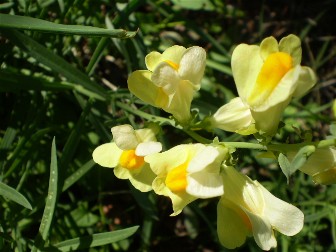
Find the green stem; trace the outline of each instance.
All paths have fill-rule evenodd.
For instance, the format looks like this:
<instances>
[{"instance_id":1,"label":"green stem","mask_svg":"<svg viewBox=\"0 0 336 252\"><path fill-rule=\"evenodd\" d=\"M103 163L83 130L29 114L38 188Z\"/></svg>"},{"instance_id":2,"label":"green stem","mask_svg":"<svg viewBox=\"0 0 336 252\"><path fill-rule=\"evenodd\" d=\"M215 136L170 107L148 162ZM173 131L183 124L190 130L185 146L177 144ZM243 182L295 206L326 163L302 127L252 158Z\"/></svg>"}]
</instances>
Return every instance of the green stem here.
<instances>
[{"instance_id":1,"label":"green stem","mask_svg":"<svg viewBox=\"0 0 336 252\"><path fill-rule=\"evenodd\" d=\"M169 124L174 126L176 121L162 117L152 115L138 109L133 108L121 102L116 102L116 105L121 108L133 114L137 115L150 121L159 122L159 124ZM180 126L176 126L176 127L181 129L181 127Z\"/></svg>"},{"instance_id":2,"label":"green stem","mask_svg":"<svg viewBox=\"0 0 336 252\"><path fill-rule=\"evenodd\" d=\"M260 144L256 143L240 142L222 142L225 146L230 147L239 148L254 149L263 150L267 150L268 148L267 146Z\"/></svg>"},{"instance_id":3,"label":"green stem","mask_svg":"<svg viewBox=\"0 0 336 252\"><path fill-rule=\"evenodd\" d=\"M256 143L238 142L221 142L225 145L230 147L239 148L255 149L264 150L277 151L285 153L286 152L293 151L297 151L301 148L308 145L312 145L316 147L317 148L323 148L331 146L336 146L336 139L334 138L335 139L320 140L322 141L312 142L306 142L295 144L274 144L264 145Z\"/></svg>"},{"instance_id":4,"label":"green stem","mask_svg":"<svg viewBox=\"0 0 336 252\"><path fill-rule=\"evenodd\" d=\"M308 145L312 145L318 148L322 148L332 146L336 146L336 138L331 139L323 140L315 142L306 142L294 144L273 144L265 145L257 143L239 142L222 142L225 146L229 147L251 149L275 151L285 153L291 151L297 151L301 148ZM133 108L128 105L121 102L116 102L117 106L133 114L137 115L150 121L158 122L161 125L168 124L182 130L187 134L197 141L204 144L208 144L213 141L205 138L193 131L188 129L183 128L181 125L176 125L175 121L173 120L162 117L152 115L140 110Z\"/></svg>"},{"instance_id":5,"label":"green stem","mask_svg":"<svg viewBox=\"0 0 336 252\"><path fill-rule=\"evenodd\" d=\"M193 131L192 130L182 129L183 131L194 139L201 143L205 144L209 144L212 143L212 140L210 140L206 138L205 138Z\"/></svg>"}]
</instances>

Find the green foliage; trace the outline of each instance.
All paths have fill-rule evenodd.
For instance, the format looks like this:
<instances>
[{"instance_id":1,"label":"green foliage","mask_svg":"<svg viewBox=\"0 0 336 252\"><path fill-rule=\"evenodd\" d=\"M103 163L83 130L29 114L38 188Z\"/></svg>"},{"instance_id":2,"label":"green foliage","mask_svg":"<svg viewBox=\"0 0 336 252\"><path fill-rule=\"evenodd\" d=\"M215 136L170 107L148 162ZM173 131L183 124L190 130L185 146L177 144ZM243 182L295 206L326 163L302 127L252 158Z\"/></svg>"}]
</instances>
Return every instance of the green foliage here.
<instances>
[{"instance_id":1,"label":"green foliage","mask_svg":"<svg viewBox=\"0 0 336 252\"><path fill-rule=\"evenodd\" d=\"M283 119L285 125L273 140L299 144L304 138L301 133L310 128L312 140L320 140L330 133L327 126L335 121L335 59L336 47L333 27L335 3L331 1L279 1L258 3L219 1L168 1L148 0L84 1L52 0L48 1L6 0L0 7L0 214L0 251L75 251L227 251L219 244L216 232L216 199L194 202L178 217L169 217L171 206L169 200L151 193L138 193L125 181L117 180L111 170L94 165L91 154L95 147L111 140L110 127L127 122L136 128L142 127L146 121L153 121L161 127L160 141L166 150L177 143L194 141L192 134L170 126L174 122L161 119L168 116L164 112L144 104L127 91L127 76L132 71L145 68L144 56L152 50L161 51L174 44L186 46L198 45L207 49L207 67L201 90L191 105L203 119L237 94L230 69L231 52L238 43L258 43L261 38L272 35L278 38L289 33L299 34L303 42L303 63L314 68L320 78L316 88L299 102L295 100L285 112ZM234 155L237 167L254 179L258 178L273 194L299 207L305 214L305 227L295 238L278 236L278 248L274 251L334 251L336 247L336 187L314 185L308 176L296 171L288 186L281 169L289 176L300 167L311 151L303 150L290 162L279 153L280 169L273 160L258 158L259 150L242 149ZM242 136L219 131L215 134L223 141L240 141ZM237 251L259 251L252 238ZM200 135L211 139L211 133L201 131ZM335 126L330 130L335 136Z\"/></svg>"}]
</instances>

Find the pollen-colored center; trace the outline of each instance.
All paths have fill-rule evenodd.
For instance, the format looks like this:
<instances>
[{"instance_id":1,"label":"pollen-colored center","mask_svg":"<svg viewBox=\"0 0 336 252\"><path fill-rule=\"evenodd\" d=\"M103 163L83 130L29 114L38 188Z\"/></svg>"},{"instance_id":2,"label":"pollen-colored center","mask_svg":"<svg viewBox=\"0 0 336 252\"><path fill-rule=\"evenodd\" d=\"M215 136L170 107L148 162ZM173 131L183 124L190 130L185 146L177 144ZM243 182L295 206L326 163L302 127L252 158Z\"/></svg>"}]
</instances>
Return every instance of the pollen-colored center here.
<instances>
[{"instance_id":1,"label":"pollen-colored center","mask_svg":"<svg viewBox=\"0 0 336 252\"><path fill-rule=\"evenodd\" d=\"M188 162L186 162L176 167L169 171L165 180L165 183L168 188L173 192L178 192L185 191L185 190L187 186L187 170Z\"/></svg>"},{"instance_id":2,"label":"pollen-colored center","mask_svg":"<svg viewBox=\"0 0 336 252\"><path fill-rule=\"evenodd\" d=\"M165 62L169 64L171 67L177 71L179 68L179 64L174 63L174 62L169 60L165 60Z\"/></svg>"},{"instance_id":3,"label":"pollen-colored center","mask_svg":"<svg viewBox=\"0 0 336 252\"><path fill-rule=\"evenodd\" d=\"M293 61L292 57L288 54L283 52L277 52L269 55L266 59L258 75L255 86L248 99L249 106L257 106L263 103L270 95L279 83L284 76L293 66Z\"/></svg>"},{"instance_id":4,"label":"pollen-colored center","mask_svg":"<svg viewBox=\"0 0 336 252\"><path fill-rule=\"evenodd\" d=\"M125 150L127 151L123 151L120 157L119 162L120 166L121 166L129 170L134 170L143 166L144 162L144 157L140 156L138 156L135 154L135 150Z\"/></svg>"}]
</instances>

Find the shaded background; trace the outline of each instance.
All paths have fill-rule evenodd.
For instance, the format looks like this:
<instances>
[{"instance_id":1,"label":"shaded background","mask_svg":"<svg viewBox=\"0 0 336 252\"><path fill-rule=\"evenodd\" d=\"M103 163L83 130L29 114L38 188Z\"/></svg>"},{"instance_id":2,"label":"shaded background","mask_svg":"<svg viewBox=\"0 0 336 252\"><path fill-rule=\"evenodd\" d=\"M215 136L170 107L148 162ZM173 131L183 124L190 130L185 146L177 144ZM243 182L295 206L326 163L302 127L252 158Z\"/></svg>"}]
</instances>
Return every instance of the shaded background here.
<instances>
[{"instance_id":1,"label":"shaded background","mask_svg":"<svg viewBox=\"0 0 336 252\"><path fill-rule=\"evenodd\" d=\"M120 28L138 32L134 38L122 40L58 35L50 33L23 32L86 74L106 91L109 97L104 100L88 99L94 95L84 95L64 86L51 86L46 83L72 82L65 78L63 73L47 67L0 33L0 138L5 141L0 142L0 168L1 180L24 194L33 206L33 212L1 197L0 214L0 251L26 251L38 232L49 180L50 148L52 140L55 135L58 153L61 187L67 178L80 171L75 183L65 189L59 198L50 235L50 242L54 243L79 236L140 225L139 231L132 237L114 244L90 249L92 251L228 251L219 244L216 231L216 207L218 199L199 200L191 204L178 217L168 217L172 211L169 199L150 193L140 193L133 189L128 182L116 179L111 169L102 168L91 163L91 153L96 146L111 140L110 127L124 123L129 123L136 127L142 127L146 121L121 109L117 102L129 103L134 101L135 107L157 115L168 116L164 112L144 105L129 94L127 88L127 75L138 69L145 69L144 56L152 50L161 51L175 43L187 47L195 45L204 47L207 52L207 67L201 90L193 102L192 107L198 109L201 117L208 115L237 95L230 69L231 53L238 43L259 44L264 37L273 36L278 39L292 33L302 38L303 56L302 65L308 65L316 71L319 79L313 90L299 101L293 101L283 115L286 125L274 139L293 143L302 141L301 136L309 132L314 140L323 140L329 133L329 125L334 119L330 106L336 95L336 70L335 66L336 44L336 1L329 0L311 1L224 1L215 0L127 1L79 1L61 0L37 1L13 0L0 4L1 13L30 16L58 23ZM336 247L336 186L314 186L310 178L300 173L295 174L289 185L274 161L256 158L257 152L248 150L240 150L234 155L237 159L237 167L254 179L261 181L274 195L299 207L305 214L305 227L299 234L291 238L277 234L278 246L274 251L334 251ZM159 137L166 149L178 144L191 141L190 137L166 125ZM247 138L219 131L217 135L224 141L242 141ZM260 251L251 237L238 251ZM201 132L205 137L214 137L207 132Z\"/></svg>"}]
</instances>

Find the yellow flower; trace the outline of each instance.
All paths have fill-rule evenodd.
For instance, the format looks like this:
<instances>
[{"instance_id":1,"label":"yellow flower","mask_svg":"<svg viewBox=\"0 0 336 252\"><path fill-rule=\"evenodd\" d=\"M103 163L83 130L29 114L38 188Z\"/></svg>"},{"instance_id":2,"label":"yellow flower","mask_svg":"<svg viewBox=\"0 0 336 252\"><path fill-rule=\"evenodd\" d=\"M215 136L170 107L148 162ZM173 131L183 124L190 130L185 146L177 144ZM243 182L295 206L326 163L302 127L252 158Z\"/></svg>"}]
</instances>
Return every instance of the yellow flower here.
<instances>
[{"instance_id":1,"label":"yellow flower","mask_svg":"<svg viewBox=\"0 0 336 252\"><path fill-rule=\"evenodd\" d=\"M326 148L319 148L308 158L306 162L299 170L312 177L313 181L318 184L328 185L336 183L336 151L335 147L330 147ZM288 156L289 160L293 159L296 153L289 153Z\"/></svg>"},{"instance_id":2,"label":"yellow flower","mask_svg":"<svg viewBox=\"0 0 336 252\"><path fill-rule=\"evenodd\" d=\"M144 129L134 130L131 125L126 125L115 126L111 130L114 140L112 143L107 143L97 147L94 151L92 155L95 162L104 167L113 168L114 166L114 175L120 179L129 179L134 187L143 192L149 191L152 189L151 185L155 177L155 175L143 158L150 154L160 152L162 149L161 143L156 142L155 133L152 129Z\"/></svg>"},{"instance_id":3,"label":"yellow flower","mask_svg":"<svg viewBox=\"0 0 336 252\"><path fill-rule=\"evenodd\" d=\"M225 167L223 174L224 194L219 201L217 209L217 228L219 239L223 246L231 249L242 246L248 236L253 236L256 242L261 249L266 250L276 247L277 243L274 234L274 229L286 235L291 236L295 235L302 229L304 217L303 213L296 207L277 198L264 188L261 184L238 172L232 167Z\"/></svg>"},{"instance_id":4,"label":"yellow flower","mask_svg":"<svg viewBox=\"0 0 336 252\"><path fill-rule=\"evenodd\" d=\"M207 198L219 196L223 194L223 183L220 174L220 166L228 151L224 148L218 148L211 146L199 144L187 144L179 145L161 153L156 153L145 157L145 161L149 163L152 170L157 176L153 182L152 186L155 193L169 197L172 201L173 208L173 212L172 216L179 214L186 205L198 198Z\"/></svg>"},{"instance_id":5,"label":"yellow flower","mask_svg":"<svg viewBox=\"0 0 336 252\"><path fill-rule=\"evenodd\" d=\"M236 97L229 102L218 109L215 114L209 117L210 127L213 128L218 128L226 131L235 132L243 135L247 135L252 134L256 132L254 125L255 122L250 111L249 107L244 104L240 97Z\"/></svg>"},{"instance_id":6,"label":"yellow flower","mask_svg":"<svg viewBox=\"0 0 336 252\"><path fill-rule=\"evenodd\" d=\"M151 52L146 56L145 61L148 70L139 70L132 73L128 79L128 86L130 91L136 96L145 102L153 106L161 108L167 112L172 114L178 121L182 122L187 121L190 117L190 108L194 93L200 89L200 82L204 72L205 66L206 54L203 48L195 46L187 49L181 46L175 45L165 50L162 54L158 52Z\"/></svg>"},{"instance_id":7,"label":"yellow flower","mask_svg":"<svg viewBox=\"0 0 336 252\"><path fill-rule=\"evenodd\" d=\"M239 96L245 105L250 108L253 119L254 118L257 130L265 134L271 135L275 133L283 111L293 97L299 97L305 94L316 82L316 77L312 69L300 65L302 52L300 39L294 35L290 35L281 39L279 44L274 37L268 37L261 42L260 46L243 44L238 45L233 52L231 64L233 75L237 88Z\"/></svg>"}]
</instances>

